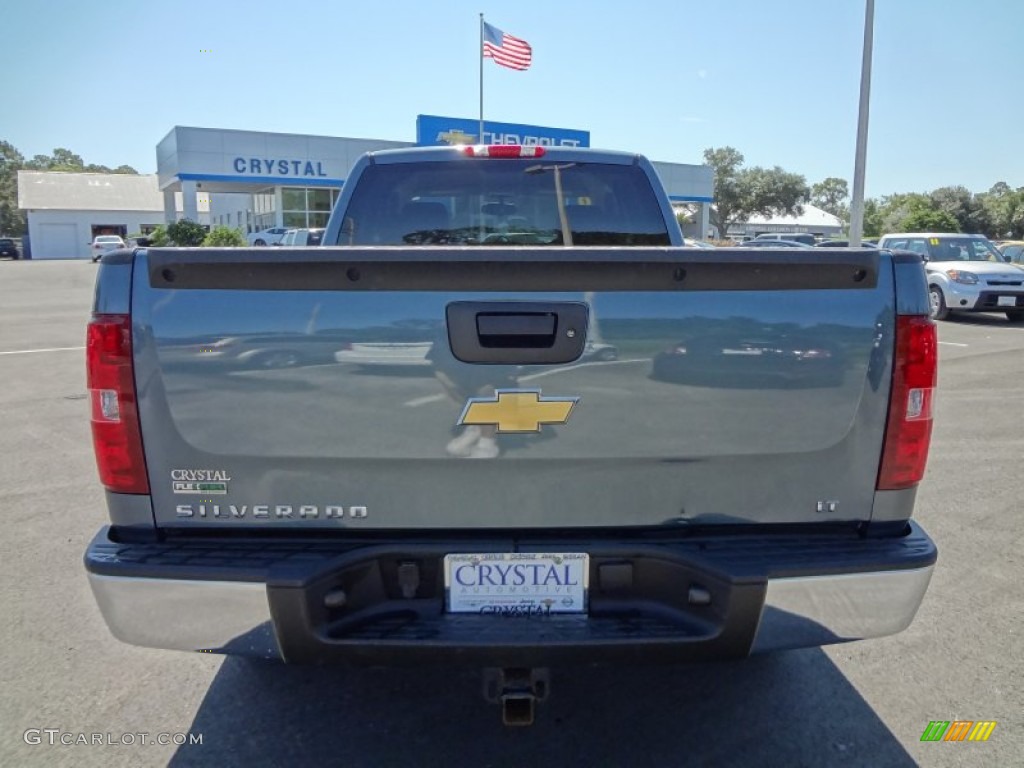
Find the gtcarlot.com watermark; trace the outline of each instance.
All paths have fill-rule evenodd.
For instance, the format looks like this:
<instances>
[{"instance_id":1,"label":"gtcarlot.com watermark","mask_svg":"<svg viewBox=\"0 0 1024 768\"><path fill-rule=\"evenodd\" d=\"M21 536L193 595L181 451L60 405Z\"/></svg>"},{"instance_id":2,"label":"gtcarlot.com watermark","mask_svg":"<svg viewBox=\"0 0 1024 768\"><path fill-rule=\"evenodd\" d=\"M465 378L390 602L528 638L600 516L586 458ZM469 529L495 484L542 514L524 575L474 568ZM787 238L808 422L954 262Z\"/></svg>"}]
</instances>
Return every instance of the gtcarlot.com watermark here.
<instances>
[{"instance_id":1,"label":"gtcarlot.com watermark","mask_svg":"<svg viewBox=\"0 0 1024 768\"><path fill-rule=\"evenodd\" d=\"M52 728L33 728L25 731L23 735L24 742L29 745L70 746L143 746L149 745L168 746L203 745L203 733L171 733L127 732L123 733L103 732L75 732Z\"/></svg>"}]
</instances>

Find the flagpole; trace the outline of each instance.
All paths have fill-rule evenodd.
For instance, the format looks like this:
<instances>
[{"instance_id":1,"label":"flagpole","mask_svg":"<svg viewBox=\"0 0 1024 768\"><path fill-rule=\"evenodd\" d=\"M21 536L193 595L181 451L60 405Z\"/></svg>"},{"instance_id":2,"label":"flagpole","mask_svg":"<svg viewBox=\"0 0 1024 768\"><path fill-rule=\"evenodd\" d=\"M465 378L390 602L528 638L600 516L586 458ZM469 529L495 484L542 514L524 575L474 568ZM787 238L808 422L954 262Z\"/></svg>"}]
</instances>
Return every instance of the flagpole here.
<instances>
[{"instance_id":1,"label":"flagpole","mask_svg":"<svg viewBox=\"0 0 1024 768\"><path fill-rule=\"evenodd\" d=\"M479 78L479 134L477 143L483 144L484 123L483 100L483 79L484 65L483 58L484 30L484 14L480 12L480 42L478 50L479 64L480 69Z\"/></svg>"}]
</instances>

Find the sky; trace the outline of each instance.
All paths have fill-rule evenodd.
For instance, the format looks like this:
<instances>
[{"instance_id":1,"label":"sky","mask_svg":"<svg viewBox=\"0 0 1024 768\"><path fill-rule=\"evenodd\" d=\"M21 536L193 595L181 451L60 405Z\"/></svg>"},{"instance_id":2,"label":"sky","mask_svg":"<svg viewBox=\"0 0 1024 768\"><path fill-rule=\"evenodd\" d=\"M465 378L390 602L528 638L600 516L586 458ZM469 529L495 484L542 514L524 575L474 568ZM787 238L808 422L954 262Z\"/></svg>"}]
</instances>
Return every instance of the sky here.
<instances>
[{"instance_id":1,"label":"sky","mask_svg":"<svg viewBox=\"0 0 1024 768\"><path fill-rule=\"evenodd\" d=\"M734 146L750 165L779 166L814 183L832 175L852 181L866 0L686 0L466 2L311 0L223 2L114 0L4 0L0 5L0 136L28 157L65 146L92 163L156 172L155 146L174 125L414 141L417 114L477 118L479 109L479 18L531 44L534 64L523 73L484 62L484 117L498 121L588 130L594 147L639 152L658 162L700 163L706 147ZM1024 187L1024 60L1021 56L1024 0L876 0L871 108L866 183L868 197L960 185L981 193L998 181Z\"/></svg>"}]
</instances>

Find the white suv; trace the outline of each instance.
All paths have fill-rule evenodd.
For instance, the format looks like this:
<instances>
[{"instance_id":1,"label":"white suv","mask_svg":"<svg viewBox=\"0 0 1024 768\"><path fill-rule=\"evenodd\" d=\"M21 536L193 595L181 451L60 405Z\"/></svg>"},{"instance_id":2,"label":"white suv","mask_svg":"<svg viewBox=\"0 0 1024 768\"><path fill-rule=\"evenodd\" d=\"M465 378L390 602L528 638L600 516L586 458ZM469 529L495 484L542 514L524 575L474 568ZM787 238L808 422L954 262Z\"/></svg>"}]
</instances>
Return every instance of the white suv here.
<instances>
[{"instance_id":1,"label":"white suv","mask_svg":"<svg viewBox=\"0 0 1024 768\"><path fill-rule=\"evenodd\" d=\"M924 258L929 288L932 317L945 320L953 311L976 312L1004 312L1009 320L1016 323L1024 322L1024 269L1008 263L985 236L948 233L896 233L883 236L879 242L879 248L906 250L918 253Z\"/></svg>"}]
</instances>

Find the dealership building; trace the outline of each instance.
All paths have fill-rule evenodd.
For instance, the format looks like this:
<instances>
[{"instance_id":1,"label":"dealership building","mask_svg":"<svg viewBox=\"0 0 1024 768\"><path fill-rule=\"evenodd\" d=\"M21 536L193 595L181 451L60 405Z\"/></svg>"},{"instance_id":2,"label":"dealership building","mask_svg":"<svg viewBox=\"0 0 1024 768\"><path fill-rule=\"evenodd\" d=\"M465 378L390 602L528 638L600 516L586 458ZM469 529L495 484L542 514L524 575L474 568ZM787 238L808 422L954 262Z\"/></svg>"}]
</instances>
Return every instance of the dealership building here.
<instances>
[{"instance_id":1,"label":"dealership building","mask_svg":"<svg viewBox=\"0 0 1024 768\"><path fill-rule=\"evenodd\" d=\"M416 142L408 142L175 126L156 146L157 174L135 175L18 172L19 206L27 212L31 258L72 258L89 256L88 242L97 234L145 234L159 224L185 218L210 226L227 226L251 233L272 227L323 227L354 164L364 152L393 148L476 143L590 147L589 131L485 121L482 138L477 120L419 115L416 124ZM710 167L652 161L674 204L696 206L695 237L708 232L708 213L713 194L713 173Z\"/></svg>"}]
</instances>

